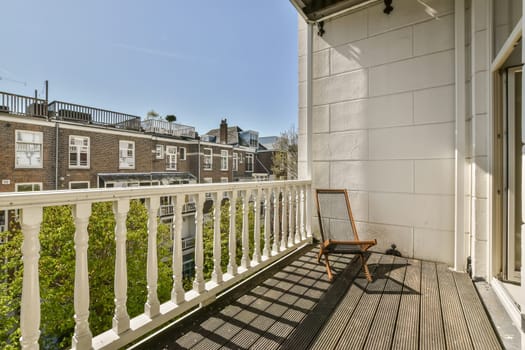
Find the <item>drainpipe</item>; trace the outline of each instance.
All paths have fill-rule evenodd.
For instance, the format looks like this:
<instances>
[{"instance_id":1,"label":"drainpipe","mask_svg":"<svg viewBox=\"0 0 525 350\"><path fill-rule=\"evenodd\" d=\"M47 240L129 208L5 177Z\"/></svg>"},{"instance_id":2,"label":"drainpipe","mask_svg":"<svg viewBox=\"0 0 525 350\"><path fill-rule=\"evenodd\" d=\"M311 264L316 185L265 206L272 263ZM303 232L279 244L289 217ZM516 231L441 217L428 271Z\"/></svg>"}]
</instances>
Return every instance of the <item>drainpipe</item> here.
<instances>
[{"instance_id":1,"label":"drainpipe","mask_svg":"<svg viewBox=\"0 0 525 350\"><path fill-rule=\"evenodd\" d=\"M199 137L198 142L198 175L198 183L201 183L201 162L200 145L201 141Z\"/></svg>"},{"instance_id":2,"label":"drainpipe","mask_svg":"<svg viewBox=\"0 0 525 350\"><path fill-rule=\"evenodd\" d=\"M59 123L55 121L55 190L58 190L58 179L59 153Z\"/></svg>"}]
</instances>

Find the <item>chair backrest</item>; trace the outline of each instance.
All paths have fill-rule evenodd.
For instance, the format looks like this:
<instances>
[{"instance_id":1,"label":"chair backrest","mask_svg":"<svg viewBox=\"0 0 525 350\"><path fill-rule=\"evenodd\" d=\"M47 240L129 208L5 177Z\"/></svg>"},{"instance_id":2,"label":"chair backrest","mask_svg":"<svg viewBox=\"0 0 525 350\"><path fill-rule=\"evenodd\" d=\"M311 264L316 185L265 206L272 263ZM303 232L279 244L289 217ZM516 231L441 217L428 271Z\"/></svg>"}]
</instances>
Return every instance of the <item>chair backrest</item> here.
<instances>
[{"instance_id":1,"label":"chair backrest","mask_svg":"<svg viewBox=\"0 0 525 350\"><path fill-rule=\"evenodd\" d=\"M352 213L348 194L345 189L317 189L316 194L317 212L319 221L320 231L323 242L327 240L344 241L355 240L359 239Z\"/></svg>"}]
</instances>

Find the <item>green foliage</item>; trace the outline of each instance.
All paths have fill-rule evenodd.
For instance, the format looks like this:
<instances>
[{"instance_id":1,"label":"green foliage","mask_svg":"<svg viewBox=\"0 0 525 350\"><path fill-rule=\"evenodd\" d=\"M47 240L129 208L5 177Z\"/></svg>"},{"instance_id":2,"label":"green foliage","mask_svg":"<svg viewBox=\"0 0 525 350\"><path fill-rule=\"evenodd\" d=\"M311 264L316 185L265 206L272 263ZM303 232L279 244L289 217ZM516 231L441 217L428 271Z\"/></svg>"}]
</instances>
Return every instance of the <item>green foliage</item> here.
<instances>
[{"instance_id":1,"label":"green foliage","mask_svg":"<svg viewBox=\"0 0 525 350\"><path fill-rule=\"evenodd\" d=\"M70 348L74 327L74 286L75 264L74 235L75 229L70 206L44 207L43 218L39 237L41 245L39 268L41 303L41 334L40 345L44 349ZM89 234L88 263L90 290L90 328L93 334L98 334L110 328L114 310L115 222L112 210L112 203L93 203L88 229ZM20 250L23 238L18 225L11 225L14 229L0 234L7 243L0 245L0 257L5 260L0 266L0 345L2 349L18 349L20 333L19 322L22 278L23 268ZM146 284L147 230L148 217L146 208L139 200L132 200L130 206L127 222L128 313L133 317L143 312L147 294ZM159 224L157 232L159 265L158 294L160 301L169 301L172 283L172 273L170 250L172 243L168 225Z\"/></svg>"},{"instance_id":2,"label":"green foliage","mask_svg":"<svg viewBox=\"0 0 525 350\"><path fill-rule=\"evenodd\" d=\"M289 180L296 179L298 178L297 162L298 162L298 135L293 125L290 129L282 133L281 134L274 145L275 151L272 156L272 161L271 172L278 178L285 178Z\"/></svg>"}]
</instances>

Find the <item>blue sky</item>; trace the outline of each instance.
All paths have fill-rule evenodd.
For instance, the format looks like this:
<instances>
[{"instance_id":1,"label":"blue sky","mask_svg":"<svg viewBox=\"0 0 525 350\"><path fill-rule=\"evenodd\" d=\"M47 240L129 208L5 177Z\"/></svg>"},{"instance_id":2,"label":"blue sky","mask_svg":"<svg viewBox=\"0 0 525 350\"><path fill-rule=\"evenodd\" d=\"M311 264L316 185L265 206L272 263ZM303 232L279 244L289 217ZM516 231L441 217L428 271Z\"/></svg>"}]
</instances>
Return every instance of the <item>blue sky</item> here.
<instances>
[{"instance_id":1,"label":"blue sky","mask_svg":"<svg viewBox=\"0 0 525 350\"><path fill-rule=\"evenodd\" d=\"M49 80L49 98L143 116L152 109L163 115L175 113L180 123L194 126L202 133L218 126L222 118L227 118L230 125L238 125L245 129L259 130L261 136L276 135L293 125L297 126L297 14L288 0L229 0L225 1L135 0L98 0L82 1L60 0L17 0L2 2L0 73L0 90L32 96L36 88L43 97L44 80Z\"/></svg>"}]
</instances>

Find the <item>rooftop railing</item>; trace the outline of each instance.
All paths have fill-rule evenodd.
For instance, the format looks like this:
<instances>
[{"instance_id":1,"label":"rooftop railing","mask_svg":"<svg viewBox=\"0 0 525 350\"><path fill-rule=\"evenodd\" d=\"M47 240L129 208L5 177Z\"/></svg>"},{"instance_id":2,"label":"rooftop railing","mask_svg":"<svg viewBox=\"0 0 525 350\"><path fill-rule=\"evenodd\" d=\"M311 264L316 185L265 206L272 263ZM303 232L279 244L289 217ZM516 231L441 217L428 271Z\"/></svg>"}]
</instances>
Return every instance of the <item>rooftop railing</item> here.
<instances>
[{"instance_id":1,"label":"rooftop railing","mask_svg":"<svg viewBox=\"0 0 525 350\"><path fill-rule=\"evenodd\" d=\"M309 207L311 185L309 181L263 182L165 186L127 189L101 189L0 194L0 210L18 209L23 240L20 247L22 253L23 269L20 315L21 349L37 349L40 337L42 301L40 294L40 280L46 276L39 276L40 247L46 237L39 234L45 208L66 205L70 207L74 231L69 246L74 246L75 255L74 270L74 314L69 315L75 323L71 344L74 349L118 349L130 343L188 311L214 300L217 295L278 259L288 254L310 240ZM114 231L114 275L114 312L112 316L112 328L93 337L90 328L90 279L100 271L89 271L88 245L96 245L90 227L93 204L111 202L115 222ZM128 266L136 261L127 261L128 224L131 202L138 198L147 212L147 258L145 269L147 297L143 313L131 319L128 313ZM171 196L174 207L171 267L171 299L161 304L158 296L159 250L165 242L158 242L158 211L163 196ZM195 207L195 272L192 289L185 292L183 288L183 214L188 199ZM211 209L213 233L212 272L209 279L205 279L203 272L204 258L204 203L208 192L215 204ZM229 227L226 232L221 232L221 217L226 205ZM220 243L225 234L228 243ZM227 269L226 264L220 257L227 257ZM235 220L242 216L241 225ZM237 239L241 245L237 250Z\"/></svg>"},{"instance_id":2,"label":"rooftop railing","mask_svg":"<svg viewBox=\"0 0 525 350\"><path fill-rule=\"evenodd\" d=\"M47 104L46 100L32 97L18 95L4 92L0 92L0 112L16 115L20 115L47 118Z\"/></svg>"},{"instance_id":3,"label":"rooftop railing","mask_svg":"<svg viewBox=\"0 0 525 350\"><path fill-rule=\"evenodd\" d=\"M55 119L89 124L122 129L140 131L141 129L141 118L138 116L85 106L58 101L54 101L49 104L49 113L50 117Z\"/></svg>"},{"instance_id":4,"label":"rooftop railing","mask_svg":"<svg viewBox=\"0 0 525 350\"><path fill-rule=\"evenodd\" d=\"M142 127L145 132L157 134L176 136L180 137L184 137L195 138L196 135L194 127L175 123L171 123L163 120L153 119L148 119L143 121L142 122Z\"/></svg>"}]
</instances>

